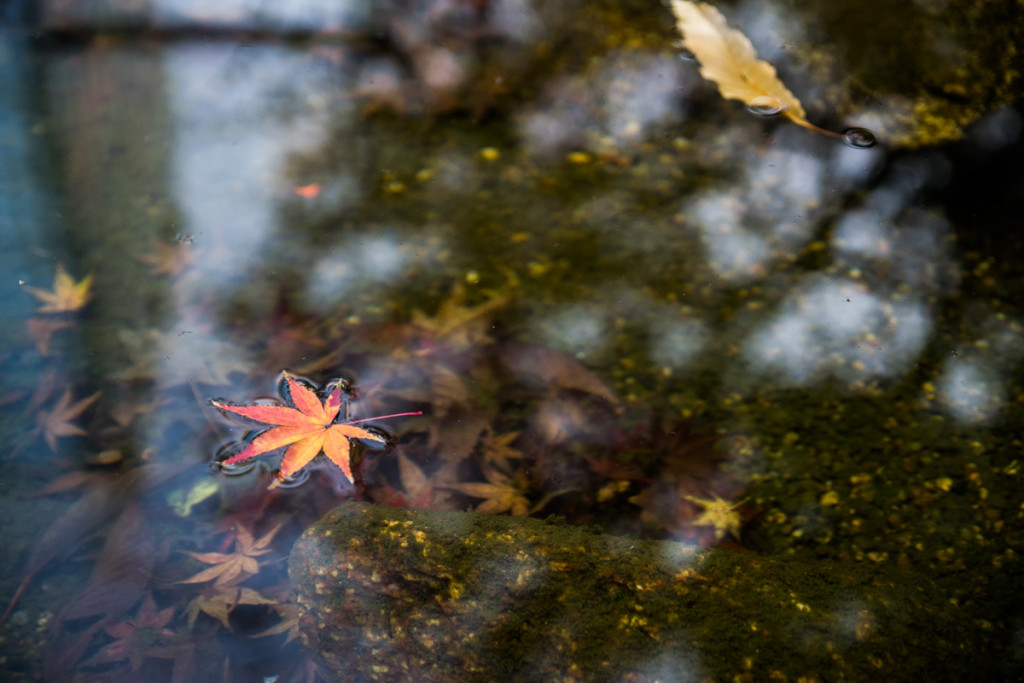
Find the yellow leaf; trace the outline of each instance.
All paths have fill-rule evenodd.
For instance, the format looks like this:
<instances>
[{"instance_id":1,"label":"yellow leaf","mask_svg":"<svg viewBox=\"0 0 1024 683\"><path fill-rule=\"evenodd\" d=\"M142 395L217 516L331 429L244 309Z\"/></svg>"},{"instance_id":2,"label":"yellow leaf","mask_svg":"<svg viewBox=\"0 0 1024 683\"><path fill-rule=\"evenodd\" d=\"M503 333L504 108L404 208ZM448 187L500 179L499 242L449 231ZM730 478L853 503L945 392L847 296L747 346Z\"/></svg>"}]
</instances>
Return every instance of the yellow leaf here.
<instances>
[{"instance_id":1,"label":"yellow leaf","mask_svg":"<svg viewBox=\"0 0 1024 683\"><path fill-rule=\"evenodd\" d=\"M683 0L672 0L671 6L677 20L677 25L683 36L683 45L699 59L701 75L716 84L722 97L741 101L753 110L764 113L781 113L797 124L833 137L843 136L814 126L805 119L805 112L800 102L779 79L773 65L759 59L753 45L743 33L730 27L721 13L711 5Z\"/></svg>"},{"instance_id":2,"label":"yellow leaf","mask_svg":"<svg viewBox=\"0 0 1024 683\"><path fill-rule=\"evenodd\" d=\"M481 498L486 499L476 507L476 511L485 514L500 514L508 510L513 515L520 516L527 515L530 509L529 501L525 496L527 485L525 477L519 476L514 478L494 468L485 468L483 472L489 483L466 483L454 484L448 487L475 498Z\"/></svg>"},{"instance_id":3,"label":"yellow leaf","mask_svg":"<svg viewBox=\"0 0 1024 683\"><path fill-rule=\"evenodd\" d=\"M31 287L25 289L44 304L36 312L43 313L65 313L80 310L92 297L91 288L93 278L91 274L77 282L71 277L61 264L58 263L53 292Z\"/></svg>"},{"instance_id":4,"label":"yellow leaf","mask_svg":"<svg viewBox=\"0 0 1024 683\"><path fill-rule=\"evenodd\" d=\"M740 531L743 520L741 514L737 510L744 501L734 502L724 500L714 493L711 499L703 499L689 495L683 496L688 500L702 507L703 511L698 518L692 522L692 526L714 526L715 539L719 541L729 532L739 541Z\"/></svg>"}]
</instances>

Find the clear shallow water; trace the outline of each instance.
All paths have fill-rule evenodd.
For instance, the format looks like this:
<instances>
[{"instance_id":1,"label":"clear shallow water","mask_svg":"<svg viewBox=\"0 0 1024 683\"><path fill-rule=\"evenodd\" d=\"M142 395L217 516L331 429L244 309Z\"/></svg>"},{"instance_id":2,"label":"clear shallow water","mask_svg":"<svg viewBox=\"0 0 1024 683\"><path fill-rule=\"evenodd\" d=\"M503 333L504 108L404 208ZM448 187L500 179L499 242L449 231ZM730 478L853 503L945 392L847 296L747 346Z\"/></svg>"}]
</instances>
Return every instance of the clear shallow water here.
<instances>
[{"instance_id":1,"label":"clear shallow water","mask_svg":"<svg viewBox=\"0 0 1024 683\"><path fill-rule=\"evenodd\" d=\"M857 102L855 88L828 90L809 60L771 49L772 35L815 34L814 19L741 24L817 119L870 127L883 144L858 150L724 101L672 47L672 21L651 8L591 8L588 21L499 2L486 17L440 5L405 14L363 11L240 20L233 12L181 24L167 7L163 19L181 31L160 39L127 31L96 37L88 22L38 32L13 24L4 33L3 316L5 479L4 596L35 572L4 630L5 666L13 677L131 677L130 649L153 680L213 670L210 681L307 675L305 653L286 635L292 615L284 559L299 532L340 501L360 498L398 505L566 516L616 533L802 557L894 565L930 574L981 620L1013 633L1020 536L1019 405L1020 324L1015 153L1022 119L1010 106L986 112L957 145L908 151L898 147L900 94ZM364 461L365 491L358 492L326 461L300 486L266 492L276 458L237 478L209 467L219 448L233 448L245 430L206 404L215 397L241 402L274 395L282 368L320 384L344 375L360 387L351 419L422 409L424 417L382 422L401 445ZM182 583L212 565L189 553L236 553L249 532L269 550L233 578ZM76 283L91 275L88 301L77 310L48 313L27 289L52 290L59 263ZM694 524L702 509L686 496L744 501L739 535ZM309 22L324 33L292 42L277 39L277 29L306 30ZM497 482L505 498L474 496L466 485ZM121 623L144 623L140 646Z\"/></svg>"}]
</instances>

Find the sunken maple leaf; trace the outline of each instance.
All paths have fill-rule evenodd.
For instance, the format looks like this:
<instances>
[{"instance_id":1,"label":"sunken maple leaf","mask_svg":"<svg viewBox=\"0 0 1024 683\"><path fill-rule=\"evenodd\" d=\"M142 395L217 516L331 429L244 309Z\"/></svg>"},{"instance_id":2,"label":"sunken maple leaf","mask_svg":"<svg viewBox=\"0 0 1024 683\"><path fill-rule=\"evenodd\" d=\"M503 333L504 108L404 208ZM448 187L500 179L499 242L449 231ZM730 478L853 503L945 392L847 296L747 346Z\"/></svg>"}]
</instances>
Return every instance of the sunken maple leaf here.
<instances>
[{"instance_id":1,"label":"sunken maple leaf","mask_svg":"<svg viewBox=\"0 0 1024 683\"><path fill-rule=\"evenodd\" d=\"M849 129L845 135L820 128L807 121L805 112L800 102L778 77L775 68L769 63L759 59L751 42L743 33L730 27L721 13L713 5L687 0L671 0L671 7L676 18L678 27L683 36L683 45L695 55L700 62L700 71L705 78L716 83L723 98L741 101L754 111L766 114L782 114L798 125L831 137L850 139L854 146L871 146L874 137L869 140L864 129Z\"/></svg>"},{"instance_id":2,"label":"sunken maple leaf","mask_svg":"<svg viewBox=\"0 0 1024 683\"><path fill-rule=\"evenodd\" d=\"M54 332L73 327L74 323L70 320L35 318L30 318L26 323L26 327L29 335L35 342L37 350L41 356L46 357L49 355L50 340Z\"/></svg>"},{"instance_id":3,"label":"sunken maple leaf","mask_svg":"<svg viewBox=\"0 0 1024 683\"><path fill-rule=\"evenodd\" d=\"M204 553L188 553L196 559L212 566L179 583L201 583L213 580L218 587L239 582L258 573L260 564L256 558L272 551L268 546L281 527L280 524L256 541L251 531L240 524L236 526L235 552L230 554L214 552Z\"/></svg>"},{"instance_id":4,"label":"sunken maple leaf","mask_svg":"<svg viewBox=\"0 0 1024 683\"><path fill-rule=\"evenodd\" d=\"M157 612L152 596L147 596L139 609L135 618L114 625L106 626L105 630L108 635L116 639L88 661L89 665L110 663L128 659L131 664L131 671L137 672L146 658L152 657L174 659L178 651L171 644L175 633L166 628L173 616L174 606Z\"/></svg>"},{"instance_id":5,"label":"sunken maple leaf","mask_svg":"<svg viewBox=\"0 0 1024 683\"><path fill-rule=\"evenodd\" d=\"M447 487L475 498L486 499L475 508L476 512L487 514L499 514L506 511L515 516L522 516L534 513L544 508L551 499L574 490L567 488L547 493L540 501L531 507L526 495L530 485L523 471L519 470L510 475L492 466L481 468L488 483L470 483L452 484Z\"/></svg>"},{"instance_id":6,"label":"sunken maple leaf","mask_svg":"<svg viewBox=\"0 0 1024 683\"><path fill-rule=\"evenodd\" d=\"M298 605L294 603L275 603L270 606L270 609L278 614L281 619L279 623L259 633L253 634L249 637L256 638L267 637L283 633L287 633L285 644L289 643L299 637L299 622L300 614Z\"/></svg>"},{"instance_id":7,"label":"sunken maple leaf","mask_svg":"<svg viewBox=\"0 0 1024 683\"><path fill-rule=\"evenodd\" d=\"M37 414L37 432L42 434L45 441L52 451L57 452L57 438L62 437L87 435L86 431L71 421L80 416L89 406L99 398L100 391L82 400L72 403L72 394L70 386L49 412L41 411Z\"/></svg>"},{"instance_id":8,"label":"sunken maple leaf","mask_svg":"<svg viewBox=\"0 0 1024 683\"><path fill-rule=\"evenodd\" d=\"M223 411L240 415L254 421L275 426L258 435L242 451L225 461L224 465L231 465L283 447L288 446L275 479L268 488L273 488L303 468L322 452L341 469L349 482L353 482L350 455L350 439L363 439L384 443L385 437L355 425L359 422L420 413L404 413L344 422L337 422L343 404L342 383L338 383L322 402L315 391L294 379L289 373L284 372L286 399L293 405L233 405L218 399L211 400L211 404Z\"/></svg>"},{"instance_id":9,"label":"sunken maple leaf","mask_svg":"<svg viewBox=\"0 0 1024 683\"><path fill-rule=\"evenodd\" d=\"M213 584L205 589L202 593L191 601L185 610L190 628L192 628L200 613L204 613L220 622L226 629L231 630L230 615L235 608L240 605L277 605L276 601L267 598L254 589L242 586Z\"/></svg>"},{"instance_id":10,"label":"sunken maple leaf","mask_svg":"<svg viewBox=\"0 0 1024 683\"><path fill-rule=\"evenodd\" d=\"M493 314L509 304L509 298L496 295L484 302L475 306L466 305L466 292L464 287L456 285L450 297L443 302L435 317L430 317L420 311L414 311L412 317L412 325L426 331L431 339L449 344L456 349L463 350L476 346L484 345L490 341L491 321Z\"/></svg>"},{"instance_id":11,"label":"sunken maple leaf","mask_svg":"<svg viewBox=\"0 0 1024 683\"><path fill-rule=\"evenodd\" d=\"M476 508L476 512L488 514L499 514L508 510L513 516L523 516L530 513L530 503L525 494L528 484L523 476L518 473L513 477L495 468L491 467L482 469L488 483L466 483L456 484L449 487L472 497L485 499Z\"/></svg>"},{"instance_id":12,"label":"sunken maple leaf","mask_svg":"<svg viewBox=\"0 0 1024 683\"><path fill-rule=\"evenodd\" d=\"M702 507L703 511L698 518L691 523L694 526L710 526L714 527L715 540L721 540L729 532L739 541L740 531L743 520L741 514L737 511L744 501L736 502L728 501L721 498L716 494L712 494L712 498L706 499L690 495L683 496L688 500Z\"/></svg>"},{"instance_id":13,"label":"sunken maple leaf","mask_svg":"<svg viewBox=\"0 0 1024 683\"><path fill-rule=\"evenodd\" d=\"M48 291L28 286L26 290L44 304L37 311L41 313L61 313L77 311L85 305L91 297L91 287L93 278L91 274L76 283L62 265L58 264L53 291Z\"/></svg>"},{"instance_id":14,"label":"sunken maple leaf","mask_svg":"<svg viewBox=\"0 0 1024 683\"><path fill-rule=\"evenodd\" d=\"M170 244L152 239L153 252L148 254L135 256L135 260L141 263L150 265L152 275L167 275L175 278L194 263L196 255L192 247L191 242L183 240Z\"/></svg>"}]
</instances>

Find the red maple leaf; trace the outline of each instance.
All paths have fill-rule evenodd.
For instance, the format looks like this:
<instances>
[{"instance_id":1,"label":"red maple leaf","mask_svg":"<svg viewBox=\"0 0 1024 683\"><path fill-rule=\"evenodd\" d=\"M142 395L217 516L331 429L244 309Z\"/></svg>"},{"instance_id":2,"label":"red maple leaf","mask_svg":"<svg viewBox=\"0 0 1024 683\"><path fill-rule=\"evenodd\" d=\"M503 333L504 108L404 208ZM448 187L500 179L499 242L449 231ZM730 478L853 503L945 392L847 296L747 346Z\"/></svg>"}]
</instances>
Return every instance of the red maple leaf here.
<instances>
[{"instance_id":1,"label":"red maple leaf","mask_svg":"<svg viewBox=\"0 0 1024 683\"><path fill-rule=\"evenodd\" d=\"M285 398L293 405L233 405L218 399L210 400L211 404L221 410L239 415L258 422L275 426L258 435L239 453L226 460L223 464L231 465L288 445L275 479L268 488L273 488L303 468L322 452L341 469L349 482L353 482L350 458L350 439L364 439L385 443L385 437L354 425L360 422L420 413L403 413L341 422L337 422L343 404L342 383L338 383L323 402L313 389L296 380L288 373L283 372L286 381Z\"/></svg>"}]
</instances>

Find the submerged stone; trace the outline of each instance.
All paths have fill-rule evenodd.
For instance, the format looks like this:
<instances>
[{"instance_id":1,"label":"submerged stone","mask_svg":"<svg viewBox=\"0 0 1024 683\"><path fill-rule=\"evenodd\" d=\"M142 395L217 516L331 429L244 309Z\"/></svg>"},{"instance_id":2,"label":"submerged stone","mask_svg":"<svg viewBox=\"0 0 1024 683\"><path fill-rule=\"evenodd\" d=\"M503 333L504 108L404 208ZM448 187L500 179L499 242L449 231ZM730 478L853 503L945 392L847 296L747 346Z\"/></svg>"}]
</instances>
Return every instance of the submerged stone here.
<instances>
[{"instance_id":1,"label":"submerged stone","mask_svg":"<svg viewBox=\"0 0 1024 683\"><path fill-rule=\"evenodd\" d=\"M332 510L299 539L291 555L290 572L300 608L300 637L339 681L652 680L946 680L978 676L990 648L984 632L967 624L935 584L919 576L861 564L813 563L701 548L670 542L630 540L540 519L399 509L351 502Z\"/></svg>"}]
</instances>

